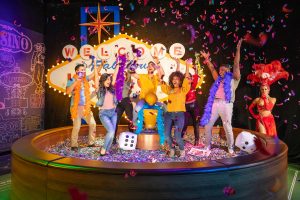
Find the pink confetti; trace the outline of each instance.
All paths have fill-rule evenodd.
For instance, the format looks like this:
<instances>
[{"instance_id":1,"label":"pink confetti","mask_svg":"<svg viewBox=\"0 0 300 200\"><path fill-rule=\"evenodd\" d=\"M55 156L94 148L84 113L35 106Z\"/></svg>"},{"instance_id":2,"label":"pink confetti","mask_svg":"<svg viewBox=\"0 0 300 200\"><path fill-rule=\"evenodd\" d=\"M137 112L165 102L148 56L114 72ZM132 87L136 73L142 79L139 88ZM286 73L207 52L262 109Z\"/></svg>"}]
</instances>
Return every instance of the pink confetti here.
<instances>
[{"instance_id":1,"label":"pink confetti","mask_svg":"<svg viewBox=\"0 0 300 200\"><path fill-rule=\"evenodd\" d=\"M192 6L195 2L195 0L192 0L189 4L189 6Z\"/></svg>"},{"instance_id":2,"label":"pink confetti","mask_svg":"<svg viewBox=\"0 0 300 200\"><path fill-rule=\"evenodd\" d=\"M219 50L220 50L218 46L216 50L214 53L214 54L218 54Z\"/></svg>"},{"instance_id":3,"label":"pink confetti","mask_svg":"<svg viewBox=\"0 0 300 200\"><path fill-rule=\"evenodd\" d=\"M75 41L76 39L76 37L74 35L70 37L71 42L72 41Z\"/></svg>"},{"instance_id":4,"label":"pink confetti","mask_svg":"<svg viewBox=\"0 0 300 200\"><path fill-rule=\"evenodd\" d=\"M125 180L126 179L130 176L126 173L124 175Z\"/></svg>"},{"instance_id":5,"label":"pink confetti","mask_svg":"<svg viewBox=\"0 0 300 200\"><path fill-rule=\"evenodd\" d=\"M148 24L150 22L150 18L144 18L143 21L143 25L140 26L145 27L147 23Z\"/></svg>"},{"instance_id":6,"label":"pink confetti","mask_svg":"<svg viewBox=\"0 0 300 200\"><path fill-rule=\"evenodd\" d=\"M245 101L250 100L251 102L252 98L246 95L244 95L244 100L247 100Z\"/></svg>"},{"instance_id":7,"label":"pink confetti","mask_svg":"<svg viewBox=\"0 0 300 200\"><path fill-rule=\"evenodd\" d=\"M14 20L13 24L18 27L21 27L21 24L17 24L17 20Z\"/></svg>"},{"instance_id":8,"label":"pink confetti","mask_svg":"<svg viewBox=\"0 0 300 200\"><path fill-rule=\"evenodd\" d=\"M144 6L146 6L148 4L149 0L144 0Z\"/></svg>"},{"instance_id":9,"label":"pink confetti","mask_svg":"<svg viewBox=\"0 0 300 200\"><path fill-rule=\"evenodd\" d=\"M186 0L180 0L180 6L182 6L186 5Z\"/></svg>"},{"instance_id":10,"label":"pink confetti","mask_svg":"<svg viewBox=\"0 0 300 200\"><path fill-rule=\"evenodd\" d=\"M132 25L136 25L136 22L134 20L130 20L130 22Z\"/></svg>"},{"instance_id":11,"label":"pink confetti","mask_svg":"<svg viewBox=\"0 0 300 200\"><path fill-rule=\"evenodd\" d=\"M161 17L165 17L166 8L162 9L160 6L160 9Z\"/></svg>"},{"instance_id":12,"label":"pink confetti","mask_svg":"<svg viewBox=\"0 0 300 200\"><path fill-rule=\"evenodd\" d=\"M221 6L225 4L226 2L226 0L224 1L220 1L220 4Z\"/></svg>"},{"instance_id":13,"label":"pink confetti","mask_svg":"<svg viewBox=\"0 0 300 200\"><path fill-rule=\"evenodd\" d=\"M225 196L231 196L235 195L236 192L234 188L230 186L226 186L225 188L224 186L223 192Z\"/></svg>"},{"instance_id":14,"label":"pink confetti","mask_svg":"<svg viewBox=\"0 0 300 200\"><path fill-rule=\"evenodd\" d=\"M286 13L290 13L294 11L293 10L288 8L288 5L286 4L284 4L282 8L282 12Z\"/></svg>"},{"instance_id":15,"label":"pink confetti","mask_svg":"<svg viewBox=\"0 0 300 200\"><path fill-rule=\"evenodd\" d=\"M135 170L130 170L129 174L131 177L135 177L137 173L136 172Z\"/></svg>"},{"instance_id":16,"label":"pink confetti","mask_svg":"<svg viewBox=\"0 0 300 200\"><path fill-rule=\"evenodd\" d=\"M293 124L293 129L295 129L293 130L298 129L298 125L297 124Z\"/></svg>"},{"instance_id":17,"label":"pink confetti","mask_svg":"<svg viewBox=\"0 0 300 200\"><path fill-rule=\"evenodd\" d=\"M65 5L69 5L70 4L70 0L62 0Z\"/></svg>"}]
</instances>

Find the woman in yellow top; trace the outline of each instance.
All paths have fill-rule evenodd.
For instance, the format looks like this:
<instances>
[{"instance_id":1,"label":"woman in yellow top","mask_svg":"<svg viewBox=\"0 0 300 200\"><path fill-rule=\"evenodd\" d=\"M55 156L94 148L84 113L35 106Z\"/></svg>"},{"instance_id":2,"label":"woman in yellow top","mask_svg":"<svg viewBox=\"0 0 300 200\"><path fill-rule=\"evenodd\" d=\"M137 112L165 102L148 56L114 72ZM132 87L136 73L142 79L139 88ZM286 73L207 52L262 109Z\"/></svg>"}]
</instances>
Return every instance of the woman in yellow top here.
<instances>
[{"instance_id":1,"label":"woman in yellow top","mask_svg":"<svg viewBox=\"0 0 300 200\"><path fill-rule=\"evenodd\" d=\"M191 61L187 59L186 64L186 71L185 76L180 71L176 71L172 73L169 77L169 84L162 82L161 88L163 92L167 94L168 96L167 113L166 111L164 119L165 129L165 137L170 149L169 157L174 157L175 153L175 149L172 145L172 139L171 135L172 127L172 122L174 122L174 128L175 126L174 132L175 140L179 146L180 152L180 157L185 157L184 144L181 134L184 124L184 114L186 110L185 103L186 95L190 89L190 85L188 79L184 77L190 76L189 75L189 66Z\"/></svg>"}]
</instances>

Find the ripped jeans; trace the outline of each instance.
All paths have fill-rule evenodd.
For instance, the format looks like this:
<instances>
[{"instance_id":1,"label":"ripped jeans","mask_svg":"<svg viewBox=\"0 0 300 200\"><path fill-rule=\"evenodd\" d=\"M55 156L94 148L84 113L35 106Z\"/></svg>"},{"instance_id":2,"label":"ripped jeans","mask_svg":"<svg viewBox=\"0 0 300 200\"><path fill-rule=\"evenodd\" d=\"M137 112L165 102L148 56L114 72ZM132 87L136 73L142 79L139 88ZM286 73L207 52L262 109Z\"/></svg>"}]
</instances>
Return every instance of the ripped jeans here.
<instances>
[{"instance_id":1,"label":"ripped jeans","mask_svg":"<svg viewBox=\"0 0 300 200\"><path fill-rule=\"evenodd\" d=\"M205 144L208 148L211 144L212 134L212 130L213 126L219 117L221 117L222 122L224 130L225 130L228 148L229 149L233 149L234 145L234 139L233 134L231 120L232 122L233 104L234 103L229 103L224 100L220 99L215 99L213 104L212 109L211 115L209 123L205 126L205 140L206 138Z\"/></svg>"},{"instance_id":2,"label":"ripped jeans","mask_svg":"<svg viewBox=\"0 0 300 200\"><path fill-rule=\"evenodd\" d=\"M104 109L99 111L99 117L102 124L105 128L107 132L105 138L103 148L108 152L112 144L116 128L117 116L117 114L115 108L112 109Z\"/></svg>"}]
</instances>

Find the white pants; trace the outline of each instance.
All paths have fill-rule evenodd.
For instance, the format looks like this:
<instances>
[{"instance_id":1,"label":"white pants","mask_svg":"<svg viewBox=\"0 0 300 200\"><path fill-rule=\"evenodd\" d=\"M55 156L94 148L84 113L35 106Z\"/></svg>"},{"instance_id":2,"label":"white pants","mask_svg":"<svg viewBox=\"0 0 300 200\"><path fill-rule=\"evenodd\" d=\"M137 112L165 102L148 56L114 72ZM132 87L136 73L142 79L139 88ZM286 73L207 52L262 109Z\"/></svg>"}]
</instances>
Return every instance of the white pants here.
<instances>
[{"instance_id":1,"label":"white pants","mask_svg":"<svg viewBox=\"0 0 300 200\"><path fill-rule=\"evenodd\" d=\"M205 126L205 131L206 143L205 143L207 147L211 145L212 134L212 130L213 126L219 117L221 117L222 123L226 134L228 149L233 149L234 145L234 140L231 122L232 120L233 107L233 103L228 103L224 100L222 100L216 99L213 104L212 109L211 115L209 123Z\"/></svg>"},{"instance_id":2,"label":"white pants","mask_svg":"<svg viewBox=\"0 0 300 200\"><path fill-rule=\"evenodd\" d=\"M89 126L88 145L91 145L95 143L96 124L92 111L90 111L89 115L85 117L83 116L84 110L84 106L78 106L78 117L73 120L73 127L71 137L71 147L78 147L78 134L80 130L81 124L81 119L84 119L87 123Z\"/></svg>"}]
</instances>

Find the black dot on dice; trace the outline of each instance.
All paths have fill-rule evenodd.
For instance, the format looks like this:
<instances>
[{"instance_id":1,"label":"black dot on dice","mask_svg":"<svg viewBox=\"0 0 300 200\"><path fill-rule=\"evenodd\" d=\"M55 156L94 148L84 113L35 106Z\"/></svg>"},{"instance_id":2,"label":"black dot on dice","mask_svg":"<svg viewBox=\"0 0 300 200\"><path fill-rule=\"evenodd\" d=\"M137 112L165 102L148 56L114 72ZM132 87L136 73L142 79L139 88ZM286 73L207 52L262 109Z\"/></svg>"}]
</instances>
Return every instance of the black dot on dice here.
<instances>
[{"instance_id":1,"label":"black dot on dice","mask_svg":"<svg viewBox=\"0 0 300 200\"><path fill-rule=\"evenodd\" d=\"M131 140L131 143L134 143L134 140Z\"/></svg>"},{"instance_id":2,"label":"black dot on dice","mask_svg":"<svg viewBox=\"0 0 300 200\"><path fill-rule=\"evenodd\" d=\"M133 144L130 144L130 147L133 147Z\"/></svg>"},{"instance_id":3,"label":"black dot on dice","mask_svg":"<svg viewBox=\"0 0 300 200\"><path fill-rule=\"evenodd\" d=\"M246 147L244 146L241 148L246 149Z\"/></svg>"},{"instance_id":4,"label":"black dot on dice","mask_svg":"<svg viewBox=\"0 0 300 200\"><path fill-rule=\"evenodd\" d=\"M130 137L133 139L134 139L134 136Z\"/></svg>"},{"instance_id":5,"label":"black dot on dice","mask_svg":"<svg viewBox=\"0 0 300 200\"><path fill-rule=\"evenodd\" d=\"M126 135L126 138L129 138L129 135Z\"/></svg>"},{"instance_id":6,"label":"black dot on dice","mask_svg":"<svg viewBox=\"0 0 300 200\"><path fill-rule=\"evenodd\" d=\"M246 140L245 144L248 145L249 144Z\"/></svg>"},{"instance_id":7,"label":"black dot on dice","mask_svg":"<svg viewBox=\"0 0 300 200\"><path fill-rule=\"evenodd\" d=\"M123 146L127 146L127 142L126 144Z\"/></svg>"},{"instance_id":8,"label":"black dot on dice","mask_svg":"<svg viewBox=\"0 0 300 200\"><path fill-rule=\"evenodd\" d=\"M125 139L125 142L128 142L128 139Z\"/></svg>"}]
</instances>

